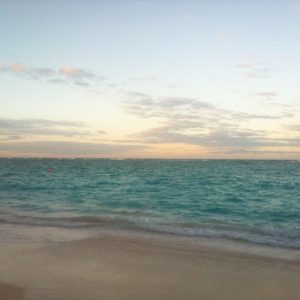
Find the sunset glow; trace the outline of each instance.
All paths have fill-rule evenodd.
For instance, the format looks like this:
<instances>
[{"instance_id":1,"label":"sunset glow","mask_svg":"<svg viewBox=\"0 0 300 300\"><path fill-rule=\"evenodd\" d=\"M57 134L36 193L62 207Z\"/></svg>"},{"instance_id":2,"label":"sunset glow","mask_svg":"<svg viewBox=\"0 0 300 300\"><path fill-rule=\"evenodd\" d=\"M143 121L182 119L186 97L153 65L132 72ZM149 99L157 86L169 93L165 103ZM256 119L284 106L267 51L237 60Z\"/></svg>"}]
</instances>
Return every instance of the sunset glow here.
<instances>
[{"instance_id":1,"label":"sunset glow","mask_svg":"<svg viewBox=\"0 0 300 300\"><path fill-rule=\"evenodd\" d=\"M294 1L174 1L60 1L1 1L0 6L0 33L1 37L0 58L0 157L74 157L153 158L186 158L221 159L225 158L300 159L300 97L299 91L300 49L300 6Z\"/></svg>"}]
</instances>

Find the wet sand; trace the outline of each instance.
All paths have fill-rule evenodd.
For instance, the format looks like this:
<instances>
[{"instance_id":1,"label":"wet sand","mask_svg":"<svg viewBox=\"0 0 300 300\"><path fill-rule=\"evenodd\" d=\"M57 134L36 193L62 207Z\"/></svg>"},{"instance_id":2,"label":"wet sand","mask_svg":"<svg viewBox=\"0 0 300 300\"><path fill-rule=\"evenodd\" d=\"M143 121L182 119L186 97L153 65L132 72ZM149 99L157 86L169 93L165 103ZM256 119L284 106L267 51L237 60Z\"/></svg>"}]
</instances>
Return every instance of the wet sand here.
<instances>
[{"instance_id":1,"label":"wet sand","mask_svg":"<svg viewBox=\"0 0 300 300\"><path fill-rule=\"evenodd\" d=\"M40 243L0 242L0 282L16 286L18 290L6 285L0 284L1 300L20 300L24 289L24 300L81 300L98 299L113 300L156 299L189 300L193 299L214 300L294 300L299 299L300 291L299 279L300 275L300 262L221 250L197 245L187 242L178 244L161 239L141 238L137 236L111 236L107 235L98 238L56 243Z\"/></svg>"},{"instance_id":2,"label":"wet sand","mask_svg":"<svg viewBox=\"0 0 300 300\"><path fill-rule=\"evenodd\" d=\"M3 300L19 300L23 299L23 290L19 288L9 285L1 283L0 284L0 299Z\"/></svg>"}]
</instances>

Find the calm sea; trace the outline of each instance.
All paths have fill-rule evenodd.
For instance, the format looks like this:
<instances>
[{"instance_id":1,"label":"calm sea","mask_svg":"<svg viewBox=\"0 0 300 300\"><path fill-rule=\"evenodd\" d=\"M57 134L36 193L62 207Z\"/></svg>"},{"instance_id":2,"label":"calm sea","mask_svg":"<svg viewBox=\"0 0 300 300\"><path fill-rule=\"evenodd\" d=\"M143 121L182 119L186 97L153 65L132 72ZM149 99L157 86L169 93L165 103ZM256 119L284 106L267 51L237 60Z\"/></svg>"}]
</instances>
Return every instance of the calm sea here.
<instances>
[{"instance_id":1,"label":"calm sea","mask_svg":"<svg viewBox=\"0 0 300 300\"><path fill-rule=\"evenodd\" d=\"M300 161L201 160L121 160L99 159L0 159L0 218L2 223L29 224L37 226L101 228L105 227L120 228L135 228L186 236L220 238L288 248L300 248Z\"/></svg>"}]
</instances>

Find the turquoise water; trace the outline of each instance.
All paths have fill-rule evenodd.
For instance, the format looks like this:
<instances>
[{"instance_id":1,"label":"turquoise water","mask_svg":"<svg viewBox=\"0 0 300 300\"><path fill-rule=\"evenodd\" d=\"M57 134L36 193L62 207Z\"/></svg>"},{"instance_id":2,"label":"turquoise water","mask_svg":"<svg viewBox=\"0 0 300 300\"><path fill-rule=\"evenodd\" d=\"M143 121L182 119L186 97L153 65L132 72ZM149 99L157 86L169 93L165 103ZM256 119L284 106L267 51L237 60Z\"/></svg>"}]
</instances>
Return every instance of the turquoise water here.
<instances>
[{"instance_id":1,"label":"turquoise water","mask_svg":"<svg viewBox=\"0 0 300 300\"><path fill-rule=\"evenodd\" d=\"M98 159L0 159L0 218L2 222L63 227L86 227L101 228L107 226L118 228L138 228L167 233L197 237L210 237L244 241L252 243L291 248L300 248L300 162L294 161L198 160L120 160Z\"/></svg>"}]
</instances>

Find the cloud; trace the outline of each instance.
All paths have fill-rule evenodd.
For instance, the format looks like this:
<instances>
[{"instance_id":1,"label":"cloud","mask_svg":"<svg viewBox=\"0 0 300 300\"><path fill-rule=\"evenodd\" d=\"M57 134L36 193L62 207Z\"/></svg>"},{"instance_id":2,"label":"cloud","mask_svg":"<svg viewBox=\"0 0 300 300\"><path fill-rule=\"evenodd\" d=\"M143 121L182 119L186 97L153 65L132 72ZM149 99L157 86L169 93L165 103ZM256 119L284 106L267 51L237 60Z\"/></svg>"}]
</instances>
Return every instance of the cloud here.
<instances>
[{"instance_id":1,"label":"cloud","mask_svg":"<svg viewBox=\"0 0 300 300\"><path fill-rule=\"evenodd\" d=\"M193 114L193 112L201 110L208 110L213 108L213 106L206 102L198 100L194 98L182 97L154 97L143 93L133 92L127 92L127 100L123 102L123 108L126 112L142 117L167 117L171 114L179 114L186 113Z\"/></svg>"},{"instance_id":2,"label":"cloud","mask_svg":"<svg viewBox=\"0 0 300 300\"><path fill-rule=\"evenodd\" d=\"M292 124L294 125L290 125L286 126L288 129L296 132L300 132L300 124Z\"/></svg>"},{"instance_id":3,"label":"cloud","mask_svg":"<svg viewBox=\"0 0 300 300\"><path fill-rule=\"evenodd\" d=\"M221 109L205 101L201 101L195 98L175 97L155 97L142 93L131 92L127 94L127 98L123 104L123 108L126 112L142 118L157 118L159 121L159 125L144 131L132 134L128 137L133 141L151 144L157 144L176 143L197 145L214 149L256 148L268 146L273 147L300 147L300 141L296 138L286 139L284 132L276 133L278 138L270 137L275 134L266 129L252 129L247 126L257 119L267 122L278 120L291 117L291 115L283 113L275 115L263 114L254 114ZM267 96L275 96L275 93L268 92Z\"/></svg>"},{"instance_id":4,"label":"cloud","mask_svg":"<svg viewBox=\"0 0 300 300\"><path fill-rule=\"evenodd\" d=\"M177 119L175 120L184 119L189 122L192 120L214 121L218 122L221 120L236 121L256 119L279 119L292 116L291 115L281 114L277 115L259 114L253 114L242 112L236 112L215 107L215 106L206 101L202 101L195 98L181 97L154 97L147 94L136 92L127 92L127 98L122 105L123 109L128 113L141 117L153 118L152 117L171 119Z\"/></svg>"},{"instance_id":5,"label":"cloud","mask_svg":"<svg viewBox=\"0 0 300 300\"><path fill-rule=\"evenodd\" d=\"M261 64L257 63L243 63L239 64L236 64L235 67L243 69L253 69L259 66Z\"/></svg>"},{"instance_id":6,"label":"cloud","mask_svg":"<svg viewBox=\"0 0 300 300\"><path fill-rule=\"evenodd\" d=\"M62 67L59 72L62 75L71 80L81 80L100 79L104 79L107 77L102 76L98 76L95 74L85 70L73 67Z\"/></svg>"},{"instance_id":7,"label":"cloud","mask_svg":"<svg viewBox=\"0 0 300 300\"><path fill-rule=\"evenodd\" d=\"M166 86L169 88L172 89L176 89L180 86L174 84L170 84Z\"/></svg>"},{"instance_id":8,"label":"cloud","mask_svg":"<svg viewBox=\"0 0 300 300\"><path fill-rule=\"evenodd\" d=\"M239 112L232 112L228 111L229 116L230 115L237 120L248 120L255 119L274 120L279 120L285 118L289 118L293 117L293 114L289 113L283 113L275 115L259 114L254 114ZM225 113L225 110L224 111Z\"/></svg>"},{"instance_id":9,"label":"cloud","mask_svg":"<svg viewBox=\"0 0 300 300\"><path fill-rule=\"evenodd\" d=\"M246 71L246 73L244 73L245 76L251 78L270 78L274 70L271 68L267 67L265 63L262 63L252 62L250 63L243 63L235 65L235 67L240 69L244 71Z\"/></svg>"},{"instance_id":10,"label":"cloud","mask_svg":"<svg viewBox=\"0 0 300 300\"><path fill-rule=\"evenodd\" d=\"M250 78L271 78L270 74L272 71L273 70L269 69L265 68L267 69L259 69L255 70L252 72L247 73L246 76Z\"/></svg>"},{"instance_id":11,"label":"cloud","mask_svg":"<svg viewBox=\"0 0 300 300\"><path fill-rule=\"evenodd\" d=\"M8 66L4 66L1 71L4 73L4 72L9 73L16 75L34 79L45 78L53 76L54 76L58 73L56 71L50 68L38 68L26 66L22 64L16 63L17 64L12 64Z\"/></svg>"},{"instance_id":12,"label":"cloud","mask_svg":"<svg viewBox=\"0 0 300 300\"><path fill-rule=\"evenodd\" d=\"M264 136L258 133L251 131L228 128L224 129L219 128L214 130L215 129L206 130L205 126L197 133L190 134L181 132L179 128L168 126L160 126L162 127L152 128L149 130L137 134L137 137L148 143L180 143L214 147L250 147L265 146L270 145L271 142Z\"/></svg>"},{"instance_id":13,"label":"cloud","mask_svg":"<svg viewBox=\"0 0 300 300\"><path fill-rule=\"evenodd\" d=\"M149 147L145 145L124 143L120 144L116 143L107 143L102 138L102 142L93 142L107 132L100 130L91 130L87 124L81 122L71 121L36 119L1 119L0 120L0 153L7 155L28 156L60 156L111 155L116 155L128 153L131 151L138 151ZM56 141L51 139L54 137L64 138L64 141ZM34 138L34 141L28 141L28 138ZM83 141L78 143L78 138ZM44 141L46 138L51 140ZM40 138L43 137L43 142ZM76 141L71 139L76 138Z\"/></svg>"},{"instance_id":14,"label":"cloud","mask_svg":"<svg viewBox=\"0 0 300 300\"><path fill-rule=\"evenodd\" d=\"M146 146L136 145L128 145L92 143L74 142L45 141L36 141L32 142L5 142L0 143L0 152L9 152L15 154L26 155L24 154L46 155L44 156L53 155L61 156L68 155L74 156L81 155L113 155L127 153L134 150L139 150L147 148Z\"/></svg>"},{"instance_id":15,"label":"cloud","mask_svg":"<svg viewBox=\"0 0 300 300\"><path fill-rule=\"evenodd\" d=\"M291 108L292 106L292 105L285 102L281 99L280 94L274 91L262 91L254 93L250 96L258 97L264 101L264 104L270 105L270 106L274 107ZM282 115L286 114L287 116L287 113L282 113Z\"/></svg>"},{"instance_id":16,"label":"cloud","mask_svg":"<svg viewBox=\"0 0 300 300\"><path fill-rule=\"evenodd\" d=\"M82 72L80 69L72 67L63 67L60 69L60 73L67 76L76 76Z\"/></svg>"},{"instance_id":17,"label":"cloud","mask_svg":"<svg viewBox=\"0 0 300 300\"><path fill-rule=\"evenodd\" d=\"M139 77L129 77L128 80L133 81L160 81L160 79L158 77L154 76L143 76Z\"/></svg>"},{"instance_id":18,"label":"cloud","mask_svg":"<svg viewBox=\"0 0 300 300\"><path fill-rule=\"evenodd\" d=\"M75 81L74 84L79 86L88 87L91 85L85 82L77 81Z\"/></svg>"},{"instance_id":19,"label":"cloud","mask_svg":"<svg viewBox=\"0 0 300 300\"><path fill-rule=\"evenodd\" d=\"M152 128L143 132L133 135L138 141L150 144L180 143L196 145L218 149L233 149L250 148L255 149L258 147L300 147L300 138L272 138L268 137L267 132L261 131L256 131L229 127L205 130L205 126L197 133L186 133L179 130L175 127L169 126L159 126L161 127Z\"/></svg>"},{"instance_id":20,"label":"cloud","mask_svg":"<svg viewBox=\"0 0 300 300\"><path fill-rule=\"evenodd\" d=\"M68 84L69 82L63 79L49 79L48 81L49 83L60 84Z\"/></svg>"},{"instance_id":21,"label":"cloud","mask_svg":"<svg viewBox=\"0 0 300 300\"><path fill-rule=\"evenodd\" d=\"M282 155L288 155L289 157L294 155L298 157L299 157L300 153L300 151L291 151L273 150L266 150L248 149L241 149L237 148L239 149L235 149L225 150L224 153L227 154L253 154L257 155L261 154L263 155L267 154Z\"/></svg>"},{"instance_id":22,"label":"cloud","mask_svg":"<svg viewBox=\"0 0 300 300\"><path fill-rule=\"evenodd\" d=\"M27 66L23 64L17 63L9 65L3 65L0 69L0 73L12 74L21 77L38 80L42 80L45 79L49 82L54 83L67 84L71 83L79 86L86 87L94 85L103 80L107 77L97 75L93 73L86 70L74 67L62 67L58 70L56 69L41 67L33 67Z\"/></svg>"},{"instance_id":23,"label":"cloud","mask_svg":"<svg viewBox=\"0 0 300 300\"><path fill-rule=\"evenodd\" d=\"M27 69L27 67L21 64L15 63L17 64L13 64L10 66L10 70L15 73L22 73L26 71Z\"/></svg>"},{"instance_id":24,"label":"cloud","mask_svg":"<svg viewBox=\"0 0 300 300\"><path fill-rule=\"evenodd\" d=\"M51 136L74 137L84 137L99 134L106 132L97 130L96 132L89 130L87 125L81 122L63 121L59 121L40 119L0 119L0 140L12 140L35 136Z\"/></svg>"},{"instance_id":25,"label":"cloud","mask_svg":"<svg viewBox=\"0 0 300 300\"><path fill-rule=\"evenodd\" d=\"M284 146L296 147L300 147L300 136L296 137L290 138L284 138L280 141L282 142Z\"/></svg>"},{"instance_id":26,"label":"cloud","mask_svg":"<svg viewBox=\"0 0 300 300\"><path fill-rule=\"evenodd\" d=\"M268 99L273 97L277 97L278 95L278 93L270 91L266 91L262 92L257 92L256 95L268 98Z\"/></svg>"},{"instance_id":27,"label":"cloud","mask_svg":"<svg viewBox=\"0 0 300 300\"><path fill-rule=\"evenodd\" d=\"M23 126L27 127L28 126L36 125L41 126L39 125L51 126L55 125L68 126L73 126L78 127L85 126L85 124L81 122L73 121L66 121L42 119L0 119L0 127L13 128Z\"/></svg>"}]
</instances>

